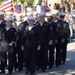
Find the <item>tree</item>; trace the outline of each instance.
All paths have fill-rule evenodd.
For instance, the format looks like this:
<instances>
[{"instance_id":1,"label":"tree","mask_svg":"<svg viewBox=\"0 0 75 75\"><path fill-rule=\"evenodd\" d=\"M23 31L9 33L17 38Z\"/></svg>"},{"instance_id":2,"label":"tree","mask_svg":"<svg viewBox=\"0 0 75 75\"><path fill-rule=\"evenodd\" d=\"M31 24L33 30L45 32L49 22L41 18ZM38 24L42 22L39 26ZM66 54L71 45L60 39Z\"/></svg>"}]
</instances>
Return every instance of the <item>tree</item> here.
<instances>
[{"instance_id":1,"label":"tree","mask_svg":"<svg viewBox=\"0 0 75 75\"><path fill-rule=\"evenodd\" d=\"M33 5L34 1L35 0L26 0L28 3L28 5Z\"/></svg>"},{"instance_id":2,"label":"tree","mask_svg":"<svg viewBox=\"0 0 75 75\"><path fill-rule=\"evenodd\" d=\"M0 5L2 2L2 0L0 0Z\"/></svg>"},{"instance_id":3,"label":"tree","mask_svg":"<svg viewBox=\"0 0 75 75\"><path fill-rule=\"evenodd\" d=\"M18 1L17 0L13 0L14 3Z\"/></svg>"},{"instance_id":4,"label":"tree","mask_svg":"<svg viewBox=\"0 0 75 75\"><path fill-rule=\"evenodd\" d=\"M23 4L25 0L20 0L22 4Z\"/></svg>"}]
</instances>

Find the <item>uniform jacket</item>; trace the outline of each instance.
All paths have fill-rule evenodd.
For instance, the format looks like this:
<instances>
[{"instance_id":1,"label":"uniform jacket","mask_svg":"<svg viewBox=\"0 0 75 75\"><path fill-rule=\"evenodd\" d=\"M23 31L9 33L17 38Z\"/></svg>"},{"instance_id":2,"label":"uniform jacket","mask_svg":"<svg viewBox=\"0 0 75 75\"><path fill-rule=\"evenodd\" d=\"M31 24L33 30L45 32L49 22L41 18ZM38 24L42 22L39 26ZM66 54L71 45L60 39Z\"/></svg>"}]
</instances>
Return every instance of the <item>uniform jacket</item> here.
<instances>
[{"instance_id":1,"label":"uniform jacket","mask_svg":"<svg viewBox=\"0 0 75 75\"><path fill-rule=\"evenodd\" d=\"M29 22L25 21L21 23L20 24L17 28L17 45L21 46L22 42L21 44L22 40L22 35L24 31L24 30L28 24L28 23Z\"/></svg>"},{"instance_id":2,"label":"uniform jacket","mask_svg":"<svg viewBox=\"0 0 75 75\"><path fill-rule=\"evenodd\" d=\"M0 27L1 29L6 26L5 21L6 20L3 20L0 25Z\"/></svg>"},{"instance_id":3,"label":"uniform jacket","mask_svg":"<svg viewBox=\"0 0 75 75\"><path fill-rule=\"evenodd\" d=\"M53 28L54 40L58 40L59 36L58 34L59 30L59 27L57 26L57 22L56 24L53 20L51 23L51 27Z\"/></svg>"},{"instance_id":4,"label":"uniform jacket","mask_svg":"<svg viewBox=\"0 0 75 75\"><path fill-rule=\"evenodd\" d=\"M65 39L70 38L70 32L69 25L66 21L60 20L58 20L57 25L59 28L59 36L62 38L60 39L64 38Z\"/></svg>"},{"instance_id":5,"label":"uniform jacket","mask_svg":"<svg viewBox=\"0 0 75 75\"><path fill-rule=\"evenodd\" d=\"M58 20L57 22L51 22L51 24L53 27L55 39L61 40L62 38L66 38L65 39L70 37L70 31L68 23L59 19Z\"/></svg>"},{"instance_id":6,"label":"uniform jacket","mask_svg":"<svg viewBox=\"0 0 75 75\"><path fill-rule=\"evenodd\" d=\"M2 27L1 34L2 40L4 40L8 42L9 43L13 42L11 41L15 42L16 40L16 29L12 27L7 31L5 27L3 29Z\"/></svg>"},{"instance_id":7,"label":"uniform jacket","mask_svg":"<svg viewBox=\"0 0 75 75\"><path fill-rule=\"evenodd\" d=\"M49 40L53 38L52 35L52 28L50 28L49 23L45 21L44 22L42 26L40 24L38 20L36 24L36 25L39 30L39 44L46 45L48 45L49 41Z\"/></svg>"},{"instance_id":8,"label":"uniform jacket","mask_svg":"<svg viewBox=\"0 0 75 75\"><path fill-rule=\"evenodd\" d=\"M1 40L1 29L6 26L5 23L5 21L2 21L0 25L0 42Z\"/></svg>"},{"instance_id":9,"label":"uniform jacket","mask_svg":"<svg viewBox=\"0 0 75 75\"><path fill-rule=\"evenodd\" d=\"M23 33L23 37L22 44L26 47L28 47L33 48L31 47L36 48L38 45L38 39L39 41L38 37L39 35L38 28L34 25L32 29L30 31L27 25L27 27L26 27Z\"/></svg>"}]
</instances>

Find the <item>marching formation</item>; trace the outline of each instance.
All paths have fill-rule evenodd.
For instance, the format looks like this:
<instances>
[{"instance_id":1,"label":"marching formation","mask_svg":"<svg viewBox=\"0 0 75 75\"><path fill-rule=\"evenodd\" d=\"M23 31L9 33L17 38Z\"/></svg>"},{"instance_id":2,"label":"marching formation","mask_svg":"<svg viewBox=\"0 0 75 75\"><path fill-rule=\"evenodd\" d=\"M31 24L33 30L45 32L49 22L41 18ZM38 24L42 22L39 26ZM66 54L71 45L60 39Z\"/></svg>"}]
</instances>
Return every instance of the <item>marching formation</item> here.
<instances>
[{"instance_id":1,"label":"marching formation","mask_svg":"<svg viewBox=\"0 0 75 75\"><path fill-rule=\"evenodd\" d=\"M41 70L42 72L46 72L46 68L52 69L54 65L55 66L58 68L60 65L65 64L66 60L67 49L67 45L69 41L70 37L70 31L69 24L65 21L64 20L65 14L60 14L59 16L59 12L55 10L53 12L49 12L45 14L44 12L37 13L35 14L30 13L32 14L27 14L27 17L25 21L23 21L18 18L18 17L16 18L17 22L12 18L10 17L12 16L6 16L8 17L4 18L4 12L0 12L0 74L2 73L6 73L6 69L8 70L8 74L12 74L14 70L22 71L23 67L25 67L25 74L27 74L34 75L36 70L42 69ZM18 21L20 20L20 22ZM55 53L56 51L56 55ZM6 67L7 65L7 69Z\"/></svg>"}]
</instances>

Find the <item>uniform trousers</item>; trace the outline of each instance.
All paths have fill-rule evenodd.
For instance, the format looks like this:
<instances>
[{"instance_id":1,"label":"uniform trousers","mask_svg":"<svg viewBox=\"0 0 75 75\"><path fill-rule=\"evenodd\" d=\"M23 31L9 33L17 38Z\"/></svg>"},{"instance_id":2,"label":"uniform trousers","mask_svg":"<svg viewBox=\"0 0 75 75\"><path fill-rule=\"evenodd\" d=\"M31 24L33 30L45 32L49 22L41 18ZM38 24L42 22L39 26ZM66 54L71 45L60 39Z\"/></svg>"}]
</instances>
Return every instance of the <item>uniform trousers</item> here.
<instances>
[{"instance_id":1,"label":"uniform trousers","mask_svg":"<svg viewBox=\"0 0 75 75\"><path fill-rule=\"evenodd\" d=\"M37 62L37 66L41 68L41 70L46 70L48 61L47 58L48 60L48 46L44 45L41 45L41 48L38 52Z\"/></svg>"},{"instance_id":2,"label":"uniform trousers","mask_svg":"<svg viewBox=\"0 0 75 75\"><path fill-rule=\"evenodd\" d=\"M25 62L26 68L29 72L30 70L30 73L35 73L36 66L37 60L37 48L35 47L25 47L24 54L25 58Z\"/></svg>"}]
</instances>

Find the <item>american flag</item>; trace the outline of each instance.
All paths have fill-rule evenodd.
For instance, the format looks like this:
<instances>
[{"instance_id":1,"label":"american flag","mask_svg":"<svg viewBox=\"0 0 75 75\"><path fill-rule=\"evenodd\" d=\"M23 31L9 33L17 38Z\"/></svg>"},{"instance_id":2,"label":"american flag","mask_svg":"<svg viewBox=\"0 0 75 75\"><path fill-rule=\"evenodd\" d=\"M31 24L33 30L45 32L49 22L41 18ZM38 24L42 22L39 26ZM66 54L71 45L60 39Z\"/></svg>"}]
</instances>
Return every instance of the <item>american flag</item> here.
<instances>
[{"instance_id":1,"label":"american flag","mask_svg":"<svg viewBox=\"0 0 75 75\"><path fill-rule=\"evenodd\" d=\"M13 11L16 13L20 13L21 12L18 5L17 4L12 6L15 6L13 7Z\"/></svg>"},{"instance_id":2,"label":"american flag","mask_svg":"<svg viewBox=\"0 0 75 75\"><path fill-rule=\"evenodd\" d=\"M13 0L2 0L2 4L0 6L0 11L12 11L13 10L12 1Z\"/></svg>"}]
</instances>

